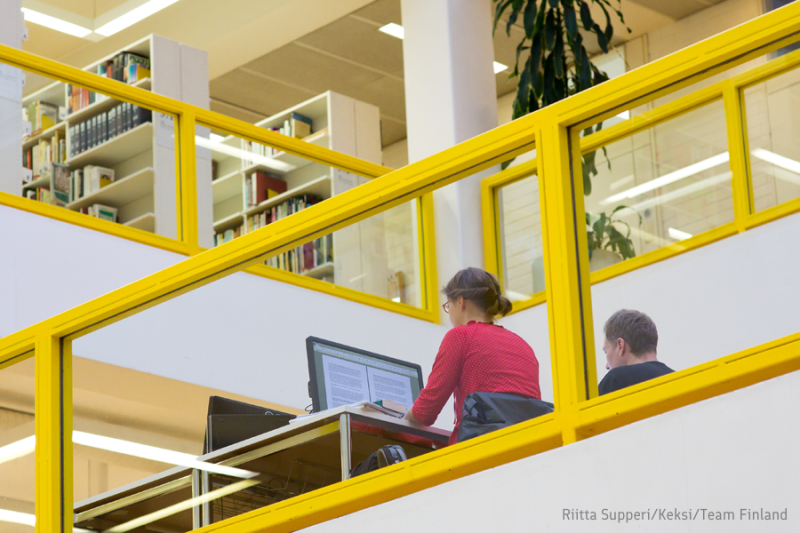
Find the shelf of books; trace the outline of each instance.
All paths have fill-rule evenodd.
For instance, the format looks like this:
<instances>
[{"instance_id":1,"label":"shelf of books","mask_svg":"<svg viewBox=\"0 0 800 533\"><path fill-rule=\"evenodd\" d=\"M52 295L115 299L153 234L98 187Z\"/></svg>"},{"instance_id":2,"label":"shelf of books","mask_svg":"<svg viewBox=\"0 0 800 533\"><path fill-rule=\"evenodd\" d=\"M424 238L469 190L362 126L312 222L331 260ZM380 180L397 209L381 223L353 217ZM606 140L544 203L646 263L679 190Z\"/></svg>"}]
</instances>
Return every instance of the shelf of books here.
<instances>
[{"instance_id":1,"label":"shelf of books","mask_svg":"<svg viewBox=\"0 0 800 533\"><path fill-rule=\"evenodd\" d=\"M55 82L24 96L22 113L25 134L22 139L23 167L22 195L27 198L52 204L131 227L171 237L176 236L175 166L174 133L167 128L158 126L159 116L151 111L70 84ZM84 70L140 88L177 98L181 96L181 77L184 66L181 60L182 45L159 36L151 35L88 66ZM190 77L207 85L207 70Z\"/></svg>"},{"instance_id":2,"label":"shelf of books","mask_svg":"<svg viewBox=\"0 0 800 533\"><path fill-rule=\"evenodd\" d=\"M214 245L220 245L248 232L258 229L358 185L365 179L304 158L229 135L210 145L213 163ZM377 108L333 92L327 92L266 119L256 125L321 146L380 163L379 113ZM266 261L269 266L336 283L344 272L337 268L333 252L354 239L340 238L349 231L345 229L292 250ZM374 138L368 138L371 133L378 133Z\"/></svg>"}]
</instances>

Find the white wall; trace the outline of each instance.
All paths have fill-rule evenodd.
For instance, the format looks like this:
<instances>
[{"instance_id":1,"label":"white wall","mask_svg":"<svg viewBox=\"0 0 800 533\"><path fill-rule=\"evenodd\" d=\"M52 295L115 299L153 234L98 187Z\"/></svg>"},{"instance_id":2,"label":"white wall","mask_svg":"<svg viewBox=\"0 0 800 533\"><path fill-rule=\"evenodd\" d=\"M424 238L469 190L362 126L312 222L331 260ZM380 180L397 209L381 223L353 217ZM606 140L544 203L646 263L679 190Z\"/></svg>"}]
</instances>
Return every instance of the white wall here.
<instances>
[{"instance_id":1,"label":"white wall","mask_svg":"<svg viewBox=\"0 0 800 533\"><path fill-rule=\"evenodd\" d=\"M308 528L309 533L326 533L374 530L379 523L382 533L414 531L424 524L424 531L482 532L487 531L636 532L797 532L799 525L796 489L800 468L800 456L796 453L797 427L793 422L800 414L800 372L782 377L652 418L570 445L428 489L424 491ZM621 523L602 520L602 510L635 512L661 509L685 511L694 510L734 511L736 520L719 523L713 521L673 522L657 520ZM740 521L740 508L787 511L788 521L767 523ZM597 521L564 521L564 508L596 512Z\"/></svg>"},{"instance_id":2,"label":"white wall","mask_svg":"<svg viewBox=\"0 0 800 533\"><path fill-rule=\"evenodd\" d=\"M0 260L0 336L4 336L48 318L178 262L185 257L176 254L8 207L0 206L0 225L5 235Z\"/></svg>"},{"instance_id":3,"label":"white wall","mask_svg":"<svg viewBox=\"0 0 800 533\"><path fill-rule=\"evenodd\" d=\"M75 355L160 376L209 387L301 409L308 405L305 337L313 335L421 364L426 380L446 328L305 289L240 272L78 340L74 347ZM182 256L18 210L0 206L0 228L23 228L27 231L8 231L0 262L0 336L4 336L76 306L182 260ZM452 428L452 404L447 405L440 421L441 427Z\"/></svg>"}]
</instances>

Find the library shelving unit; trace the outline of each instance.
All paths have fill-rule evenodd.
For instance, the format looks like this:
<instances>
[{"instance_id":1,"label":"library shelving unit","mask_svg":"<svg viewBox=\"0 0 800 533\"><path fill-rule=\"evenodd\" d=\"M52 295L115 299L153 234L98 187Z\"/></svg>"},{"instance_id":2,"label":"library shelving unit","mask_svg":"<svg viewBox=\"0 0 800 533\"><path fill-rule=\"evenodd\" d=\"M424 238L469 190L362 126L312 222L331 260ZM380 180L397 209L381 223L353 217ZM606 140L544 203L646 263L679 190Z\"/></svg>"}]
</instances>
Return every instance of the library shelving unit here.
<instances>
[{"instance_id":1,"label":"library shelving unit","mask_svg":"<svg viewBox=\"0 0 800 533\"><path fill-rule=\"evenodd\" d=\"M76 211L94 204L106 205L117 209L117 223L177 239L175 136L172 117L153 112L151 119L82 152L72 154L70 147L75 142L71 127L111 110L120 102L98 94L94 103L68 113L68 84L55 82L23 97L23 107L37 101L49 102L63 109L55 126L22 139L22 154L44 139L52 139L57 131L66 139L67 153L65 164L73 171L91 165L114 169L115 181L63 206ZM97 67L121 52L130 52L150 59L150 76L130 85L208 108L208 78L207 53L157 35L150 35L84 68L88 72L96 72ZM211 160L198 157L198 198L210 199ZM49 177L28 177L32 180L22 184L18 194L24 195L27 189L50 185ZM207 247L211 242L207 236L204 243Z\"/></svg>"},{"instance_id":2,"label":"library shelving unit","mask_svg":"<svg viewBox=\"0 0 800 533\"><path fill-rule=\"evenodd\" d=\"M293 198L311 195L326 199L366 182L366 178L283 152L266 157L251 155L245 140L229 135L211 148L211 156L217 165L216 178L212 183L214 221L213 225L216 235L238 227L247 232L249 217L256 216ZM280 128L295 112L313 121L310 135L303 139L308 142L376 163L381 163L380 116L378 107L329 91L255 124L265 128ZM375 270L385 269L386 261L370 252L371 257L366 258L366 250L386 246L370 246L368 241L384 239L381 220L367 221L336 231L333 235L333 261L319 264L301 274L372 293L386 283L386 273ZM258 170L282 179L286 183L287 191L253 206L247 206L245 187L250 175ZM374 278L379 280L378 288L369 286Z\"/></svg>"}]
</instances>

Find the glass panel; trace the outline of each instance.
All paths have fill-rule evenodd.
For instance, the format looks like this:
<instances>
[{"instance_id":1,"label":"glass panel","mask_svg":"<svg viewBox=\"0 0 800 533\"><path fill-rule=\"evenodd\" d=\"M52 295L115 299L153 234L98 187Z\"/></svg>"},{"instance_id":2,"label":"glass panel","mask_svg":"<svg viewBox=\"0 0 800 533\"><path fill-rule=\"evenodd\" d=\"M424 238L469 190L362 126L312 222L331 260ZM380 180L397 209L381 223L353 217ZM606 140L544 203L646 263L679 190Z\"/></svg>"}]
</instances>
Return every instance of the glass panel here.
<instances>
[{"instance_id":1,"label":"glass panel","mask_svg":"<svg viewBox=\"0 0 800 533\"><path fill-rule=\"evenodd\" d=\"M800 197L800 127L800 106L796 103L800 95L800 70L795 69L744 90L744 95L752 177L756 210L762 210L796 198Z\"/></svg>"},{"instance_id":2,"label":"glass panel","mask_svg":"<svg viewBox=\"0 0 800 533\"><path fill-rule=\"evenodd\" d=\"M505 186L497 191L498 198L500 233L503 273L503 285L506 296L513 301L526 299L531 295L544 290L544 270L541 219L539 207L539 198L538 175L533 175Z\"/></svg>"},{"instance_id":3,"label":"glass panel","mask_svg":"<svg viewBox=\"0 0 800 533\"><path fill-rule=\"evenodd\" d=\"M32 200L50 204L119 224L172 238L178 238L176 202L175 126L173 118L70 84L53 81L38 75L29 74L20 106L22 111L21 170L3 179L0 189ZM123 53L132 59L125 80L129 85L151 91L152 81L149 69L150 42L147 38ZM84 69L104 77L122 80L123 71L114 67L114 59L106 59Z\"/></svg>"},{"instance_id":4,"label":"glass panel","mask_svg":"<svg viewBox=\"0 0 800 533\"><path fill-rule=\"evenodd\" d=\"M597 175L592 178L592 191L585 199L587 229L589 233L590 267L593 271L682 240L734 220L724 111L722 101L716 101L613 143L596 152Z\"/></svg>"},{"instance_id":5,"label":"glass panel","mask_svg":"<svg viewBox=\"0 0 800 533\"><path fill-rule=\"evenodd\" d=\"M246 233L251 232L369 181L364 177L340 170L233 136L222 137L198 127L198 162L212 161L211 167L214 228L213 245L218 246ZM420 307L418 228L415 202L406 203L361 222L305 244L266 261L267 266L317 279L409 305ZM329 148L330 142L324 105L318 115L311 113L313 126L305 125L307 142ZM273 121L262 124L285 132L287 127L299 128L299 120L293 119L289 126Z\"/></svg>"},{"instance_id":6,"label":"glass panel","mask_svg":"<svg viewBox=\"0 0 800 533\"><path fill-rule=\"evenodd\" d=\"M35 358L31 357L0 370L0 531L11 533L33 533L35 521L35 420L34 412L35 378Z\"/></svg>"}]
</instances>

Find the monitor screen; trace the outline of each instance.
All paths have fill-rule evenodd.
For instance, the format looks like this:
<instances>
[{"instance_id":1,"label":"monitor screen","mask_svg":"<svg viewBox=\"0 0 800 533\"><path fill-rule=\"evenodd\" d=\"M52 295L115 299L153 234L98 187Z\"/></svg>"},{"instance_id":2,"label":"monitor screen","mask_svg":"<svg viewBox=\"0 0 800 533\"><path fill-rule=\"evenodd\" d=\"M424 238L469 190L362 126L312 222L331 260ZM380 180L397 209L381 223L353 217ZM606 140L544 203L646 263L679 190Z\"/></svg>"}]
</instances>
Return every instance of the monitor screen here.
<instances>
[{"instance_id":1,"label":"monitor screen","mask_svg":"<svg viewBox=\"0 0 800 533\"><path fill-rule=\"evenodd\" d=\"M392 400L410 409L423 387L422 373L419 365L376 354L310 336L307 341L310 380L310 392L315 412L362 401Z\"/></svg>"}]
</instances>

